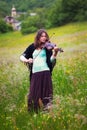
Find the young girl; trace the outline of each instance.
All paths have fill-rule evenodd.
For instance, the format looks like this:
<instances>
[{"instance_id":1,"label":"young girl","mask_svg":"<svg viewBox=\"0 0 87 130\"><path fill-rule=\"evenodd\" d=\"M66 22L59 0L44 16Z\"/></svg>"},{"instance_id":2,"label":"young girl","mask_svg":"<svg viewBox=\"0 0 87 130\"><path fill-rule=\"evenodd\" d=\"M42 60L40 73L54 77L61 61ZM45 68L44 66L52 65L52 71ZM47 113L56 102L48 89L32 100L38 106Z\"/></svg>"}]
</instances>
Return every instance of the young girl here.
<instances>
[{"instance_id":1,"label":"young girl","mask_svg":"<svg viewBox=\"0 0 87 130\"><path fill-rule=\"evenodd\" d=\"M20 59L22 62L32 64L32 67L30 73L30 88L28 98L28 110L31 111L33 110L37 112L41 105L43 105L43 107L46 107L51 101L53 97L52 78L51 80L52 64L55 61L58 50L58 47L54 47L54 49L52 50L46 48L45 45L48 41L49 43L49 37L47 33L44 29L40 29L37 33L35 38L35 42L28 47L20 57Z\"/></svg>"}]
</instances>

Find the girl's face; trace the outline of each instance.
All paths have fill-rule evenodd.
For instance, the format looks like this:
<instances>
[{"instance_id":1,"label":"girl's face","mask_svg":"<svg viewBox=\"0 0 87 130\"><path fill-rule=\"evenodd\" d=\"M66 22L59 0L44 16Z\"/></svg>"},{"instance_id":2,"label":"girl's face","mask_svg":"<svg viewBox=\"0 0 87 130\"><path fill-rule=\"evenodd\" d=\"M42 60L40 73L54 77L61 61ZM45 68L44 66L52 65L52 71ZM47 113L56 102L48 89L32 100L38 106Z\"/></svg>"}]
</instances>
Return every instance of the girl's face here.
<instances>
[{"instance_id":1,"label":"girl's face","mask_svg":"<svg viewBox=\"0 0 87 130\"><path fill-rule=\"evenodd\" d=\"M45 43L47 39L47 37L45 33L43 32L40 37L39 41L41 42L39 43Z\"/></svg>"}]
</instances>

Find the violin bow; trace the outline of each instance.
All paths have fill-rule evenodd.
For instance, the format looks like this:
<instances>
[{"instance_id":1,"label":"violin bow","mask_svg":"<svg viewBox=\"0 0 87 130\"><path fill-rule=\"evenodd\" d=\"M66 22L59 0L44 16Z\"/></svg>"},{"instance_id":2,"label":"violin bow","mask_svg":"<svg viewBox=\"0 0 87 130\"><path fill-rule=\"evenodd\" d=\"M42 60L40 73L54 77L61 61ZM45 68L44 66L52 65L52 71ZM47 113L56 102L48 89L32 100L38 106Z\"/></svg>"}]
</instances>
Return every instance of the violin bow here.
<instances>
[{"instance_id":1,"label":"violin bow","mask_svg":"<svg viewBox=\"0 0 87 130\"><path fill-rule=\"evenodd\" d=\"M60 52L64 52L62 48L58 48L59 53ZM51 39L55 34L54 32L50 37L49 39Z\"/></svg>"}]
</instances>

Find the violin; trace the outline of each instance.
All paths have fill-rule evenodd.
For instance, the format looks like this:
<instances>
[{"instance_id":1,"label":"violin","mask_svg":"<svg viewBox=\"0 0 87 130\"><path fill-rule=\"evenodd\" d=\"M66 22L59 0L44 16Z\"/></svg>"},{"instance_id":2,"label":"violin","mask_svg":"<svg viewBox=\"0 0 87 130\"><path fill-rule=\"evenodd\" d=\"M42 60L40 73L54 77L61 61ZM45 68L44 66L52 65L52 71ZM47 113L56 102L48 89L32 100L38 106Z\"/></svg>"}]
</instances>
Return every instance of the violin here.
<instances>
[{"instance_id":1,"label":"violin","mask_svg":"<svg viewBox=\"0 0 87 130\"><path fill-rule=\"evenodd\" d=\"M46 48L49 50L55 49L53 48L56 47L56 44L50 42L46 42L44 46ZM64 52L62 48L58 48L59 53L60 52Z\"/></svg>"}]
</instances>

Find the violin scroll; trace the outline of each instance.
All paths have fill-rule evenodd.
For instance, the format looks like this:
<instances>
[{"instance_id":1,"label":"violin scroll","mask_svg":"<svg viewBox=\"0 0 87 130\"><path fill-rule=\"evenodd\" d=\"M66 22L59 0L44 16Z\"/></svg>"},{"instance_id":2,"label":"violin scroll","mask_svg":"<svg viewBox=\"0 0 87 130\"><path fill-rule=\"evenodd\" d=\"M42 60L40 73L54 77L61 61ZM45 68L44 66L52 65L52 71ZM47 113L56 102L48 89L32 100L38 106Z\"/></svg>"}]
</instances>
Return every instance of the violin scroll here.
<instances>
[{"instance_id":1,"label":"violin scroll","mask_svg":"<svg viewBox=\"0 0 87 130\"><path fill-rule=\"evenodd\" d=\"M62 48L58 48L59 53L60 52L64 52Z\"/></svg>"}]
</instances>

